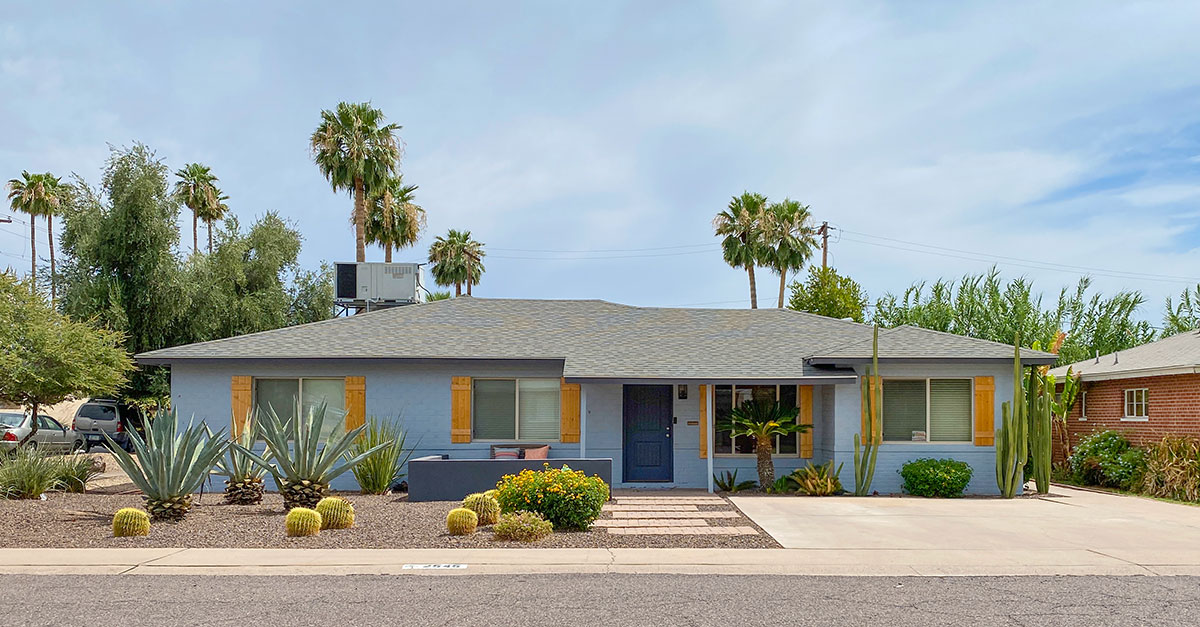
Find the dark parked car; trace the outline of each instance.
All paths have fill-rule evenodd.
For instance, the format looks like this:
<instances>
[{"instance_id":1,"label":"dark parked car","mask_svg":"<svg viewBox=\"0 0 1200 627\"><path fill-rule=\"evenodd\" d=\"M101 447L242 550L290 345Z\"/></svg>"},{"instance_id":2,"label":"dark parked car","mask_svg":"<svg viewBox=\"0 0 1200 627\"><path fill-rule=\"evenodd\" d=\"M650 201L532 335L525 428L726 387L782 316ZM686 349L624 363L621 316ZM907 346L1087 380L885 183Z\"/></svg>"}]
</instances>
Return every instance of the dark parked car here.
<instances>
[{"instance_id":1,"label":"dark parked car","mask_svg":"<svg viewBox=\"0 0 1200 627\"><path fill-rule=\"evenodd\" d=\"M86 443L87 448L96 445L107 445L103 435L105 433L124 449L128 451L133 450L127 434L132 428L142 432L142 421L140 412L134 407L106 399L92 399L80 406L77 410L72 427Z\"/></svg>"}]
</instances>

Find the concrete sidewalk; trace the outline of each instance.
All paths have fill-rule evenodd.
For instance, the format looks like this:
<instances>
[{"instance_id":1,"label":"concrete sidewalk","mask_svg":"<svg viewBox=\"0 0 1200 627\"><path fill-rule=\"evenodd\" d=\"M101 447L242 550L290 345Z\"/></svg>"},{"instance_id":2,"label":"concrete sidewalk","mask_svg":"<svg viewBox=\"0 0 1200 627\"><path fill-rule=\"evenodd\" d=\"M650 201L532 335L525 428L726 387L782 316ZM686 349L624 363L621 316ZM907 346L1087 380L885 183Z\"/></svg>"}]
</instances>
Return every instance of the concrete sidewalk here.
<instances>
[{"instance_id":1,"label":"concrete sidewalk","mask_svg":"<svg viewBox=\"0 0 1200 627\"><path fill-rule=\"evenodd\" d=\"M608 573L906 576L1013 575L1200 575L1200 551L1146 552L1134 548L1108 553L1079 549L987 549L969 550L823 549L415 549L376 550L274 549L151 549L127 548L119 549L0 549L0 574L113 574L302 575L355 574L455 574ZM457 568L434 567L422 569L421 565L465 565Z\"/></svg>"}]
</instances>

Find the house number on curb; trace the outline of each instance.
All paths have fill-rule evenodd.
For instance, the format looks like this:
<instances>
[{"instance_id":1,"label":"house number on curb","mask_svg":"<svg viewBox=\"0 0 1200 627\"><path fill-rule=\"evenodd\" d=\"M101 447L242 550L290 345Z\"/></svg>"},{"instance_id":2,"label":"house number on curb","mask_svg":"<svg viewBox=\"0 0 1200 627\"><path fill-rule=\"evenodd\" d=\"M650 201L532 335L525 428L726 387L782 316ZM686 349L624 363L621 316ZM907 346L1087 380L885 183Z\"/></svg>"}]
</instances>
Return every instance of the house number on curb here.
<instances>
[{"instance_id":1,"label":"house number on curb","mask_svg":"<svg viewBox=\"0 0 1200 627\"><path fill-rule=\"evenodd\" d=\"M447 569L467 569L467 564L403 564L402 569L407 570Z\"/></svg>"}]
</instances>

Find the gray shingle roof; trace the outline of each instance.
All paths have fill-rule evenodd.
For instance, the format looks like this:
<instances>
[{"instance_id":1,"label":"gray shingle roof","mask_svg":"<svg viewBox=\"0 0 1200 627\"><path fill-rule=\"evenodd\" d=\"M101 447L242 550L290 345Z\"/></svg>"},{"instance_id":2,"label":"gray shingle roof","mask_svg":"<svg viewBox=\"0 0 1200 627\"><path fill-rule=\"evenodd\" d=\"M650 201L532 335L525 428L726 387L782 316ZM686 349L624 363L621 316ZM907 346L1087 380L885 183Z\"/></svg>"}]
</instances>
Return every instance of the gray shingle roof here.
<instances>
[{"instance_id":1,"label":"gray shingle roof","mask_svg":"<svg viewBox=\"0 0 1200 627\"><path fill-rule=\"evenodd\" d=\"M1200 371L1200 331L1187 331L1123 351L1109 354L1053 369L1050 373L1064 377L1069 366L1075 373L1081 373L1085 380L1097 380L1135 376L1141 374L1175 374L1184 371Z\"/></svg>"},{"instance_id":2,"label":"gray shingle roof","mask_svg":"<svg viewBox=\"0 0 1200 627\"><path fill-rule=\"evenodd\" d=\"M564 361L564 376L574 378L787 378L823 372L805 362L806 357L827 352L843 357L871 357L871 326L788 310L677 309L635 307L594 300L540 300L461 298L401 307L225 339L158 350L138 355L138 360L148 364L193 359L392 358L419 359L551 359ZM965 338L945 339L943 334L910 328L889 341L899 357L1011 359L1011 347ZM954 350L922 351L936 335L939 347L953 345ZM880 333L890 338L898 329Z\"/></svg>"},{"instance_id":3,"label":"gray shingle roof","mask_svg":"<svg viewBox=\"0 0 1200 627\"><path fill-rule=\"evenodd\" d=\"M948 360L1013 359L1013 346L989 341L911 326L904 325L889 329L881 329L879 335L879 354L881 359L902 360L916 360L933 359ZM869 332L866 337L848 344L818 351L812 356L811 361L816 364L853 362L871 358L873 341ZM1053 354L1027 349L1021 349L1022 360L1026 363L1051 364L1056 358Z\"/></svg>"}]
</instances>

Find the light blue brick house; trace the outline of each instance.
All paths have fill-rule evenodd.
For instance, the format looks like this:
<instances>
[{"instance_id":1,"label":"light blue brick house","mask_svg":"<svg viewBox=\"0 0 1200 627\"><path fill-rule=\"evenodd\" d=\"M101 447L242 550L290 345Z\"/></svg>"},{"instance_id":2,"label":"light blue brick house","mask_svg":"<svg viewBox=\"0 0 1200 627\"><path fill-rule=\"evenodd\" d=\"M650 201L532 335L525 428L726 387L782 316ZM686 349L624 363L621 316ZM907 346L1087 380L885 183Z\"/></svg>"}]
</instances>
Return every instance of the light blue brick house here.
<instances>
[{"instance_id":1,"label":"light blue brick house","mask_svg":"<svg viewBox=\"0 0 1200 627\"><path fill-rule=\"evenodd\" d=\"M140 364L170 365L172 402L182 421L193 416L219 429L254 406L321 402L344 409L348 426L371 416L400 420L418 446L415 456L446 454L453 458L487 458L495 445L548 443L550 458L611 458L617 487L711 487L713 474L738 469L740 478L755 478L754 444L715 429L736 403L758 398L797 404L801 421L813 424L810 432L779 438L775 446L776 473L783 474L808 463L844 462L842 481L852 487L853 436L861 431L860 380L872 356L871 326L781 309L734 310L645 308L592 300L528 300L463 298L400 307L232 338L165 349L137 355ZM883 436L873 488L881 493L900 492L899 466L920 457L954 458L970 463L975 470L968 493L996 494L993 439L1002 401L1011 398L1013 347L908 326L880 331L879 361L883 384ZM1023 365L1053 364L1055 355L1023 350ZM353 488L349 474L336 487Z\"/></svg>"}]
</instances>

